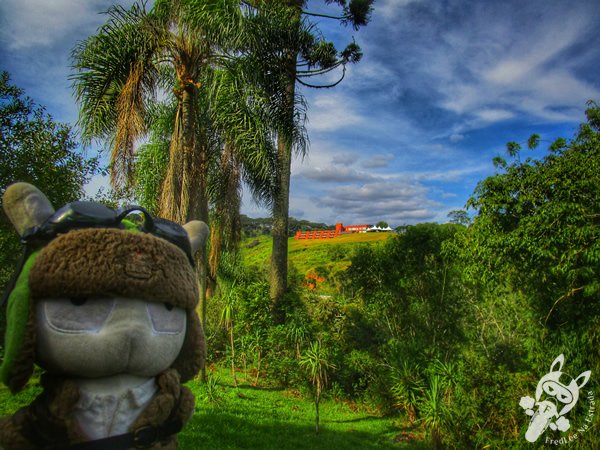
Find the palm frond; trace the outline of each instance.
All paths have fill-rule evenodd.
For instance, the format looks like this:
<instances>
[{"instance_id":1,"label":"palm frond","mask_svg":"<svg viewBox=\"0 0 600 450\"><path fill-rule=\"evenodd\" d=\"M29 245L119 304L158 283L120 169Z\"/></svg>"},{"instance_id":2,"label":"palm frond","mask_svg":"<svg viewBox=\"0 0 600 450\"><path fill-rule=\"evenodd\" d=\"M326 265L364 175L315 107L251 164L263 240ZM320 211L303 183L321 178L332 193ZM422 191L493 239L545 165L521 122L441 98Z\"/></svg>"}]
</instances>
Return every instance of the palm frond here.
<instances>
[{"instance_id":1,"label":"palm frond","mask_svg":"<svg viewBox=\"0 0 600 450\"><path fill-rule=\"evenodd\" d=\"M77 44L72 53L73 68L75 72L70 78L72 82L76 100L80 108L78 124L84 144L88 144L93 140L103 141L112 145L113 183L120 184L130 179L133 147L133 142L145 133L144 118L144 105L147 99L155 96L158 76L158 68L154 59L159 53L158 41L154 35L147 32L145 4L134 3L130 9L126 9L121 6L113 6L106 13L109 18L96 34Z\"/></svg>"}]
</instances>

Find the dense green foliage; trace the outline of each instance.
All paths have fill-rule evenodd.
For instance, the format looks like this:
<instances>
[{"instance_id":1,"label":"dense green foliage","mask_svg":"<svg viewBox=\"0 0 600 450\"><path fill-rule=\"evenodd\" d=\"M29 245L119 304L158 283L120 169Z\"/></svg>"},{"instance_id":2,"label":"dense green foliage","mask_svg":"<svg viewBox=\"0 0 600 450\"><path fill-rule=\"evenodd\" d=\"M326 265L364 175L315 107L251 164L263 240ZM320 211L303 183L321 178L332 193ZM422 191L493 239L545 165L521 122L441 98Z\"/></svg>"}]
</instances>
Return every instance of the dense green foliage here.
<instances>
[{"instance_id":1,"label":"dense green foliage","mask_svg":"<svg viewBox=\"0 0 600 450\"><path fill-rule=\"evenodd\" d=\"M87 160L79 151L71 129L68 125L56 122L45 111L43 107L35 104L33 100L25 96L23 90L11 84L8 72L1 72L0 77L0 196L11 183L19 181L29 182L41 189L55 207L59 207L70 201L83 197L83 186L97 167L96 159ZM0 216L0 286L4 286L14 269L17 259L21 252L18 237L3 212Z\"/></svg>"},{"instance_id":2,"label":"dense green foliage","mask_svg":"<svg viewBox=\"0 0 600 450\"><path fill-rule=\"evenodd\" d=\"M236 354L234 364L252 374L255 384L267 379L283 386L310 386L304 368L315 341L327 355L329 390L337 396L359 400L387 414L403 413L408 421L426 430L435 447L473 448L488 445L521 447L530 418L518 404L521 397L534 394L537 382L560 352L565 355L567 372L573 376L590 369L593 376L569 417L573 426L570 434L579 433L576 448L589 448L599 438L597 428L578 432L592 405L584 395L595 390L594 374L600 373L600 328L598 222L600 215L600 148L599 109L591 103L587 119L573 139L554 142L540 159L520 158L518 144L507 145L512 162L496 159L497 174L480 182L467 206L474 212L455 211L450 224L423 224L405 227L396 235L374 245L355 245L342 252L350 261L336 277L335 291L307 290L301 276L295 279L295 289L284 298L285 325L273 326L269 320L268 287L256 266L231 261L221 267L220 278L239 293L227 307L234 309ZM209 327L209 340L215 361L224 358L231 364L233 356L224 330ZM311 251L335 250L341 245L326 241L305 250L309 260ZM222 294L214 299L215 315L225 307ZM317 276L332 277L326 264L317 271ZM548 429L545 436L558 440L562 433ZM528 147L538 146L539 136L528 140ZM599 415L592 415L593 423L598 424Z\"/></svg>"},{"instance_id":3,"label":"dense green foliage","mask_svg":"<svg viewBox=\"0 0 600 450\"><path fill-rule=\"evenodd\" d=\"M562 352L565 356L569 373L575 376L585 370L600 374L600 293L598 281L600 273L599 221L600 209L600 109L591 102L587 111L588 123L583 123L573 140L559 139L550 145L548 152L542 159L528 158L521 162L519 144L508 143L508 153L515 160L509 165L502 158L495 161L500 173L481 181L468 204L477 214L472 224L447 247L448 253L456 255L464 270L465 285L475 294L473 308L473 325L465 328L469 346L463 354L464 364L459 372L462 395L457 396L456 406L465 415L461 426L449 429L455 440L471 443L483 442L493 436L507 440L517 438L515 423L519 424L521 440L526 423L523 411L513 405L522 395L532 395L538 377L548 372L551 361ZM589 401L581 400L570 416L581 425L590 407ZM589 448L598 438L598 430L579 435L579 448ZM528 141L529 148L536 148L540 139L535 134ZM593 393L596 382L592 381L583 389ZM497 393L484 389L486 385L496 387ZM473 428L482 430L474 435L466 431ZM560 433L554 432L553 438L559 439Z\"/></svg>"},{"instance_id":4,"label":"dense green foliage","mask_svg":"<svg viewBox=\"0 0 600 450\"><path fill-rule=\"evenodd\" d=\"M3 71L0 75L0 197L11 183L22 181L32 183L44 192L54 206L59 207L69 202L83 197L83 185L94 172L98 162L94 159L87 160L78 150L71 129L68 125L56 122L47 114L42 106L36 105L32 99L25 96L23 90L11 84L9 74ZM0 288L3 292L14 272L22 249L18 236L5 214L0 212ZM5 307L0 308L0 341L4 342Z\"/></svg>"}]
</instances>

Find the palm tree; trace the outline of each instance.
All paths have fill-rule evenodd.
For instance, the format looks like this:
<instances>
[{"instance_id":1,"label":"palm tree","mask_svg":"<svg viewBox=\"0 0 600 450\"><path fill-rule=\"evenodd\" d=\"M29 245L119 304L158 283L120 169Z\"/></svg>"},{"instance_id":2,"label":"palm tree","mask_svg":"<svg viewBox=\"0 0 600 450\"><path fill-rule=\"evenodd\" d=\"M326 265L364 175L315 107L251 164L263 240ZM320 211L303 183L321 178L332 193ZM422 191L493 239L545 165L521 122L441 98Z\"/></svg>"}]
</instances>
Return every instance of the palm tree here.
<instances>
[{"instance_id":1,"label":"palm tree","mask_svg":"<svg viewBox=\"0 0 600 450\"><path fill-rule=\"evenodd\" d=\"M72 76L76 99L80 106L79 124L84 142L88 143L95 139L111 144L111 181L113 185L131 185L135 143L148 132L147 114L149 102L157 98L158 93L172 97L176 106L167 167L158 208L161 216L180 223L193 219L208 221L208 203L206 190L207 145L197 137L197 114L202 72L206 67L219 61L222 50L234 41L241 15L237 2L225 0L157 0L148 13L144 3L135 2L129 10L115 5L107 11L108 21L92 36L77 45L72 54L75 72Z\"/></svg>"},{"instance_id":2,"label":"palm tree","mask_svg":"<svg viewBox=\"0 0 600 450\"><path fill-rule=\"evenodd\" d=\"M248 185L255 199L267 203L272 196L272 177L274 161L272 140L266 114L262 107L261 97L254 87L244 78L244 72L252 70L242 58L228 61L219 71L209 67L200 73L200 82L204 89L200 92L196 103L195 138L205 149L207 171L206 180L208 200L212 206L210 252L207 262L199 261L198 268L201 285L201 322L206 328L207 304L208 300L216 288L217 270L222 250L236 253L241 237L240 209L242 180ZM158 209L159 200L158 193L167 173L169 150L177 109L175 100L160 103L149 102L147 117L150 141L140 147L136 153L134 168L133 193L140 203L153 211Z\"/></svg>"},{"instance_id":3,"label":"palm tree","mask_svg":"<svg viewBox=\"0 0 600 450\"><path fill-rule=\"evenodd\" d=\"M222 69L214 72L209 84L209 95L208 100L210 121L222 141L219 163L212 172L209 182L209 196L214 207L211 234L211 253L209 259L210 278L215 280L221 248L231 252L237 252L241 238L241 219L240 214L242 181L246 184L257 202L268 205L273 197L273 178L275 170L275 156L271 128L272 120L265 105L263 93L247 74L255 70L249 58L239 56L224 65Z\"/></svg>"},{"instance_id":4,"label":"palm tree","mask_svg":"<svg viewBox=\"0 0 600 450\"><path fill-rule=\"evenodd\" d=\"M335 369L335 365L331 364L328 360L328 355L326 351L322 346L320 341L312 342L310 347L301 358L299 362L300 366L304 367L307 371L311 379L311 382L315 388L315 410L316 432L318 435L319 431L319 407L322 391L326 387L328 380L328 371L331 369Z\"/></svg>"},{"instance_id":5,"label":"palm tree","mask_svg":"<svg viewBox=\"0 0 600 450\"><path fill-rule=\"evenodd\" d=\"M79 124L85 144L97 139L111 146L111 184L129 187L133 184L134 151L136 142L149 132L151 106L160 95L169 97L174 105L168 156L166 169L156 174L162 186L157 203L157 215L181 223L197 218L208 223L207 173L210 147L210 132L206 130L206 109L200 100L208 97L200 94L202 76L206 77L211 67L219 63L228 47L233 49L240 33L242 16L239 3L233 0L156 0L150 12L146 11L145 2L135 2L129 10L115 5L107 11L108 21L92 36L77 45L72 53L74 72L72 78L76 99L80 107ZM204 254L197 260L202 308L202 325L206 326L206 286L207 262ZM155 156L161 154L160 146L153 148Z\"/></svg>"}]
</instances>

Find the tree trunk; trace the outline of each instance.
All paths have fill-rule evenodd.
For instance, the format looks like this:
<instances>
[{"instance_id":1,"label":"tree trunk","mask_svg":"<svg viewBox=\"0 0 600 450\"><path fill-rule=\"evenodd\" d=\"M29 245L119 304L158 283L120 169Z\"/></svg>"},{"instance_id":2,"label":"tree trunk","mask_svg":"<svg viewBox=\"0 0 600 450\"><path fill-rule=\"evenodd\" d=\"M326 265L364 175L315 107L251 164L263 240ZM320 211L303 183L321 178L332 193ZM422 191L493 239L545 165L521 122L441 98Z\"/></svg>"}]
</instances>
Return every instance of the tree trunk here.
<instances>
[{"instance_id":1,"label":"tree trunk","mask_svg":"<svg viewBox=\"0 0 600 450\"><path fill-rule=\"evenodd\" d=\"M272 237L271 280L270 292L272 307L273 320L275 324L280 324L284 322L284 317L282 309L282 300L287 288L288 231L289 197L290 166L291 160L291 148L280 138L278 145L278 155L280 168L281 172L278 177L278 191L274 200L272 216L273 220L272 231Z\"/></svg>"},{"instance_id":2,"label":"tree trunk","mask_svg":"<svg viewBox=\"0 0 600 450\"><path fill-rule=\"evenodd\" d=\"M179 83L181 87L176 93L178 101L174 130L170 148L169 164L163 185L159 203L159 216L178 223L183 224L191 220L201 220L208 224L208 201L206 191L206 146L196 140L196 106L198 93L196 84L189 81L194 78L191 74L196 72L194 67L181 66L176 68ZM199 302L200 306L202 327L206 330L206 294L207 260L206 251L200 251L197 256L197 267L200 295ZM201 379L206 380L206 372L203 366Z\"/></svg>"},{"instance_id":3,"label":"tree trunk","mask_svg":"<svg viewBox=\"0 0 600 450\"><path fill-rule=\"evenodd\" d=\"M284 100L286 108L286 119L287 123L278 133L277 157L278 161L277 168L277 188L273 204L272 217L273 221L272 232L273 243L272 248L271 271L270 277L271 285L270 291L273 320L276 325L284 322L284 316L282 306L282 301L287 288L288 236L289 204L289 195L294 123L295 95L296 67L296 51L290 50L287 57L288 77L287 85L284 92Z\"/></svg>"},{"instance_id":4,"label":"tree trunk","mask_svg":"<svg viewBox=\"0 0 600 450\"><path fill-rule=\"evenodd\" d=\"M258 386L258 383L260 374L261 366L261 351L259 348L258 353L257 370L255 379L254 386Z\"/></svg>"},{"instance_id":5,"label":"tree trunk","mask_svg":"<svg viewBox=\"0 0 600 450\"><path fill-rule=\"evenodd\" d=\"M159 207L159 216L183 224L187 221L190 210L190 183L192 176L190 172L193 168L194 145L195 141L193 108L194 96L188 89L182 89L179 93L175 125L170 147L169 163L160 198Z\"/></svg>"},{"instance_id":6,"label":"tree trunk","mask_svg":"<svg viewBox=\"0 0 600 450\"><path fill-rule=\"evenodd\" d=\"M230 334L231 356L231 368L233 379L234 386L237 387L238 385L235 370L235 360L234 362L235 356L234 338L233 331L233 323L231 323L230 326Z\"/></svg>"},{"instance_id":7,"label":"tree trunk","mask_svg":"<svg viewBox=\"0 0 600 450\"><path fill-rule=\"evenodd\" d=\"M317 393L315 400L316 414L315 418L316 420L316 434L319 434L320 429L319 428L319 419L320 421L319 413L320 393Z\"/></svg>"},{"instance_id":8,"label":"tree trunk","mask_svg":"<svg viewBox=\"0 0 600 450\"><path fill-rule=\"evenodd\" d=\"M203 331L206 333L207 315L207 261L205 247L198 254L196 260L196 264L199 286L199 292L200 318ZM201 378L203 382L207 381L206 365L203 363L201 370Z\"/></svg>"}]
</instances>

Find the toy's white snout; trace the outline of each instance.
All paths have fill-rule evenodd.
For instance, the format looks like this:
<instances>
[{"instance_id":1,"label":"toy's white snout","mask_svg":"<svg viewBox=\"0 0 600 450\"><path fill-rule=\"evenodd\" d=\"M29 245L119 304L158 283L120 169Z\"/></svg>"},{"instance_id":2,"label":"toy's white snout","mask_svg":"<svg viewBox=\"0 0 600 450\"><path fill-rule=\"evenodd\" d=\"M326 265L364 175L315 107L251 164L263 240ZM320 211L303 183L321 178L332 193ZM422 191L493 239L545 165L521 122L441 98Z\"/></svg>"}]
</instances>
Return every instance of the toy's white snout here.
<instances>
[{"instance_id":1,"label":"toy's white snout","mask_svg":"<svg viewBox=\"0 0 600 450\"><path fill-rule=\"evenodd\" d=\"M166 303L149 302L138 299L111 297L106 298L72 299L42 299L37 302L37 361L45 368L52 371L78 377L104 377L120 374L143 376L154 376L170 367L177 357L184 341L186 329L186 311Z\"/></svg>"}]
</instances>

